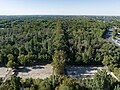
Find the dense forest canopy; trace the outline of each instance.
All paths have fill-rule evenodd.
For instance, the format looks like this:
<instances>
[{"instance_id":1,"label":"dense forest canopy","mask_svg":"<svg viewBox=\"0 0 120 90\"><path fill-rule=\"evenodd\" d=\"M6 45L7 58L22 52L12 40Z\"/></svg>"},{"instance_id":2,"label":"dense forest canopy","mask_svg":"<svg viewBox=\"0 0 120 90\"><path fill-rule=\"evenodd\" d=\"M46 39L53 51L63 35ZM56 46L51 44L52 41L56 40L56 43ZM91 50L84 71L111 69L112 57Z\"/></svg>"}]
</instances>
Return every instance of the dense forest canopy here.
<instances>
[{"instance_id":1,"label":"dense forest canopy","mask_svg":"<svg viewBox=\"0 0 120 90\"><path fill-rule=\"evenodd\" d=\"M50 63L52 64L55 71L58 75L64 75L65 73L65 66L72 65L80 65L84 66L93 65L103 65L108 66L109 70L113 71L115 70L119 71L120 63L120 48L109 42L105 39L105 34L108 29L114 26L116 27L120 27L120 17L106 16L0 16L0 65L3 66L14 68L18 68L20 66L25 66L29 65L38 64ZM55 76L55 82L51 81L52 75L51 78L50 78L43 80L38 80L29 79L24 82L22 81L21 83L20 78L14 77L12 77L12 80L7 82L3 85L0 86L1 90L7 90L2 88L5 88L3 87L12 88L9 90L19 90L22 84L26 89L24 90L96 90L119 90L119 86L117 81L112 80L105 72L100 72L103 73L100 77L99 73L94 80L85 79L84 81L80 80L75 80L67 77ZM117 74L119 73L118 71ZM101 80L100 82L98 81Z\"/></svg>"},{"instance_id":2,"label":"dense forest canopy","mask_svg":"<svg viewBox=\"0 0 120 90\"><path fill-rule=\"evenodd\" d=\"M119 62L119 52L118 52L120 49L113 45L107 42L106 41L103 37L104 36L104 32L110 27L114 26L118 26L119 28L119 21L115 19L112 17L101 17L89 16L91 17L85 16L1 16L0 21L0 63L5 65L6 66L11 67L29 64L32 64L36 62L42 63L43 62L49 63L53 61L53 55L54 55L56 51L60 51L61 50L66 54L65 57L65 63L68 65L74 64L75 65L102 65L102 62L104 58L104 56L109 55L110 55L114 58L115 58L116 62ZM107 22L103 21L106 20L105 18L107 18ZM110 21L112 20L113 22Z\"/></svg>"}]
</instances>

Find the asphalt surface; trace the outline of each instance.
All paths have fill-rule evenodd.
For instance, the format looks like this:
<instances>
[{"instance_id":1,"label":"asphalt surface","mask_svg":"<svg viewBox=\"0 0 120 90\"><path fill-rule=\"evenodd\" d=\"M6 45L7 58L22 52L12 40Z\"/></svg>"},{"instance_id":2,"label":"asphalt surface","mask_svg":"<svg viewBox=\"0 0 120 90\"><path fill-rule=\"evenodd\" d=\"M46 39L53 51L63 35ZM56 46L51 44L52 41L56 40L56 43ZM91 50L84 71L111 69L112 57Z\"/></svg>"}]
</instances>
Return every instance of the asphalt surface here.
<instances>
[{"instance_id":1,"label":"asphalt surface","mask_svg":"<svg viewBox=\"0 0 120 90\"><path fill-rule=\"evenodd\" d=\"M106 36L106 39L113 44L119 47L120 47L120 43L118 43L114 38L113 40L112 33L110 30L111 29L109 29L105 36Z\"/></svg>"}]
</instances>

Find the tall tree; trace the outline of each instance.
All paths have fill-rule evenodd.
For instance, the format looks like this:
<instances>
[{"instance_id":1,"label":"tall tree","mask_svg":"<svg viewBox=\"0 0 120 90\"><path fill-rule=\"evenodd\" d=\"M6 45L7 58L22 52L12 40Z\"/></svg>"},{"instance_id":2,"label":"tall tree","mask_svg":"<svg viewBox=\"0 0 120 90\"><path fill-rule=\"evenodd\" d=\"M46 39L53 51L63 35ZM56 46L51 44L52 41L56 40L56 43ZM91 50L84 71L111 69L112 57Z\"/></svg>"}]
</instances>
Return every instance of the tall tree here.
<instances>
[{"instance_id":1,"label":"tall tree","mask_svg":"<svg viewBox=\"0 0 120 90\"><path fill-rule=\"evenodd\" d=\"M66 53L62 50L58 50L60 51L56 50L53 56L53 69L54 69L56 74L61 75L65 73L64 68L65 70L65 65L66 57Z\"/></svg>"}]
</instances>

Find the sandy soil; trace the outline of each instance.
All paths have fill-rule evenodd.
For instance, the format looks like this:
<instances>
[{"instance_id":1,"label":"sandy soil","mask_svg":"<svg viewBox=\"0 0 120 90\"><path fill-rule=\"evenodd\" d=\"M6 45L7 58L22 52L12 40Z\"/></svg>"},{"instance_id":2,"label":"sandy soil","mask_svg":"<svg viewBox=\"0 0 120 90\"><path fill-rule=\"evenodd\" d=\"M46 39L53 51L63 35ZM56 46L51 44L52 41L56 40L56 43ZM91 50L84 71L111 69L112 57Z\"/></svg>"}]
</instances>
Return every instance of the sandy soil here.
<instances>
[{"instance_id":1,"label":"sandy soil","mask_svg":"<svg viewBox=\"0 0 120 90\"><path fill-rule=\"evenodd\" d=\"M0 78L2 78L6 76L6 75L9 71L10 70L12 69L10 68L7 69L6 67L0 67Z\"/></svg>"},{"instance_id":2,"label":"sandy soil","mask_svg":"<svg viewBox=\"0 0 120 90\"><path fill-rule=\"evenodd\" d=\"M38 66L37 64L37 66L27 67L19 67L21 68L16 71L18 71L17 76L21 77L23 79L29 78L33 78L36 79L37 78L44 79L50 76L50 74L51 76L53 72L52 68L54 68L50 65L44 65L46 66L42 65Z\"/></svg>"},{"instance_id":3,"label":"sandy soil","mask_svg":"<svg viewBox=\"0 0 120 90\"><path fill-rule=\"evenodd\" d=\"M37 66L27 67L21 67L15 71L16 75L22 78L23 79L29 78L33 78L35 79L37 78L44 79L48 77L53 74L53 67L50 65L35 65ZM73 78L93 78L95 73L96 73L98 69L102 69L104 67L80 67L68 66L70 67L66 67L66 69L67 75ZM1 67L0 70L0 77L6 77L4 76L8 73L7 68L3 67Z\"/></svg>"},{"instance_id":4,"label":"sandy soil","mask_svg":"<svg viewBox=\"0 0 120 90\"><path fill-rule=\"evenodd\" d=\"M93 78L98 69L102 69L104 67L76 67L72 66L74 67L66 67L67 73L67 75L73 78Z\"/></svg>"},{"instance_id":5,"label":"sandy soil","mask_svg":"<svg viewBox=\"0 0 120 90\"><path fill-rule=\"evenodd\" d=\"M3 76L4 78L7 73L7 69L5 67L1 67L0 70L0 75L1 79Z\"/></svg>"}]
</instances>

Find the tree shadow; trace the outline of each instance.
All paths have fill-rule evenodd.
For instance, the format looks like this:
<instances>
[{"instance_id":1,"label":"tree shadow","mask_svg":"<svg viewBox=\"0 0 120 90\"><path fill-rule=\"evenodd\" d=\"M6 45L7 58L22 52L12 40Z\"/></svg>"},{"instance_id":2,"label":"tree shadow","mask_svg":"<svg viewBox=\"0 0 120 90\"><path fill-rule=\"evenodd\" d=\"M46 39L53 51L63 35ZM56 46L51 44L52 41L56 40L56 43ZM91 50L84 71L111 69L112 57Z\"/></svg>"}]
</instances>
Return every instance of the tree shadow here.
<instances>
[{"instance_id":1,"label":"tree shadow","mask_svg":"<svg viewBox=\"0 0 120 90\"><path fill-rule=\"evenodd\" d=\"M25 67L22 67L17 69L19 72L23 72L27 73L32 70L28 69L30 68Z\"/></svg>"},{"instance_id":2,"label":"tree shadow","mask_svg":"<svg viewBox=\"0 0 120 90\"><path fill-rule=\"evenodd\" d=\"M38 66L32 66L32 69L44 69L44 67L42 66L36 65Z\"/></svg>"},{"instance_id":3,"label":"tree shadow","mask_svg":"<svg viewBox=\"0 0 120 90\"><path fill-rule=\"evenodd\" d=\"M28 69L30 68L25 67L21 67L19 68L14 71L16 73L13 73L17 76L19 72L26 73L27 73L32 70Z\"/></svg>"},{"instance_id":4,"label":"tree shadow","mask_svg":"<svg viewBox=\"0 0 120 90\"><path fill-rule=\"evenodd\" d=\"M88 78L93 76L95 74L93 73L97 73L96 72L98 68L99 67L68 67L66 68L67 74L68 75L71 77L76 78Z\"/></svg>"}]
</instances>

